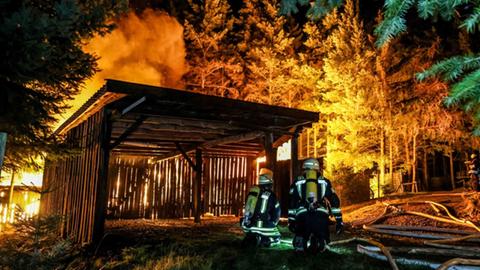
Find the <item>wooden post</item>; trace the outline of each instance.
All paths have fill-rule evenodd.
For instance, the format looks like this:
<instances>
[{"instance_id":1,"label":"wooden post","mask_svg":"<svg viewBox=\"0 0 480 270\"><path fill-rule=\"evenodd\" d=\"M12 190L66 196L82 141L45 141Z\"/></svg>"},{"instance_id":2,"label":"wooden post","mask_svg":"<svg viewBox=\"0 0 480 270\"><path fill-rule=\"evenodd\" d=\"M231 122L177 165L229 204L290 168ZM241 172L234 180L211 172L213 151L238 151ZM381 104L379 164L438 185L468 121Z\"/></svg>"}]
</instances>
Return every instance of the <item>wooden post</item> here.
<instances>
[{"instance_id":1,"label":"wooden post","mask_svg":"<svg viewBox=\"0 0 480 270\"><path fill-rule=\"evenodd\" d=\"M295 131L295 132L291 139L291 153L290 172L290 181L294 181L295 177L299 176L298 175L298 138L299 136L298 131Z\"/></svg>"},{"instance_id":2,"label":"wooden post","mask_svg":"<svg viewBox=\"0 0 480 270\"><path fill-rule=\"evenodd\" d=\"M273 133L266 133L264 139L264 146L266 157L265 167L273 171L274 169L274 160L276 159L275 154L276 154L273 148Z\"/></svg>"},{"instance_id":3,"label":"wooden post","mask_svg":"<svg viewBox=\"0 0 480 270\"><path fill-rule=\"evenodd\" d=\"M94 217L92 242L98 245L103 237L108 197L107 198L108 190L107 191L108 183L108 173L110 150L110 142L112 126L111 113L105 108L103 114L103 119L101 123L100 154L98 178L94 211Z\"/></svg>"},{"instance_id":4,"label":"wooden post","mask_svg":"<svg viewBox=\"0 0 480 270\"><path fill-rule=\"evenodd\" d=\"M202 172L202 150L200 149L196 149L195 156L196 161L195 164L195 172L194 193L194 222L196 223L200 223L200 219L201 213L200 209L201 201L201 194Z\"/></svg>"}]
</instances>

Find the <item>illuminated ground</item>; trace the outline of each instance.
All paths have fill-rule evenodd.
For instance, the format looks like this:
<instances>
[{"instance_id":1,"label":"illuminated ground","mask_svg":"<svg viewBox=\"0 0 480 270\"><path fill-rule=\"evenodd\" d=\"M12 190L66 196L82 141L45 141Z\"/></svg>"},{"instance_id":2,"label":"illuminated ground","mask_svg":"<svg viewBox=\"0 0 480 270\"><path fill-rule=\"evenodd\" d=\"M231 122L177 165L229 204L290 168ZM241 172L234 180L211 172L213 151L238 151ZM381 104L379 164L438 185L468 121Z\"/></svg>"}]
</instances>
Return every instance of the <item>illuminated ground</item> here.
<instances>
[{"instance_id":1,"label":"illuminated ground","mask_svg":"<svg viewBox=\"0 0 480 270\"><path fill-rule=\"evenodd\" d=\"M95 262L95 268L112 269L351 269L385 269L389 268L387 263L377 261L355 252L355 245L337 247L328 252L314 256L310 255L299 256L294 253L289 242L292 236L284 226L280 226L284 239L283 243L276 247L267 249L245 249L241 247L242 232L237 222L238 218L230 217L204 219L201 225L193 225L193 220L174 220L152 221L143 220L121 221L108 221L107 226L109 233L105 240L99 253L102 257ZM342 237L349 237L348 233ZM421 268L407 268L411 269L423 269Z\"/></svg>"}]
</instances>

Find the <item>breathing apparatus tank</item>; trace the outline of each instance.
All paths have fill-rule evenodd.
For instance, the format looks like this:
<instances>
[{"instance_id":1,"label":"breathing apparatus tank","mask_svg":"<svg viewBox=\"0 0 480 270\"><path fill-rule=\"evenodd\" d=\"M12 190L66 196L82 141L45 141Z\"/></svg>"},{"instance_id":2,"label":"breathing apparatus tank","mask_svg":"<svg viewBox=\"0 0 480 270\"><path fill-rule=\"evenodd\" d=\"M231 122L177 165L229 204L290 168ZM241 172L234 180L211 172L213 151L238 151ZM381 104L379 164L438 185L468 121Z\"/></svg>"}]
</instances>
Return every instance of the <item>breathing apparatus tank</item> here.
<instances>
[{"instance_id":1,"label":"breathing apparatus tank","mask_svg":"<svg viewBox=\"0 0 480 270\"><path fill-rule=\"evenodd\" d=\"M254 187L251 187L247 197L246 206L245 204L244 220L244 224L247 225L249 224L252 217L255 211L256 206L260 192L260 187L256 186L252 186Z\"/></svg>"},{"instance_id":2,"label":"breathing apparatus tank","mask_svg":"<svg viewBox=\"0 0 480 270\"><path fill-rule=\"evenodd\" d=\"M317 171L313 170L307 170L306 173L306 197L308 202L310 203L314 203L318 201L318 190L317 175Z\"/></svg>"}]
</instances>

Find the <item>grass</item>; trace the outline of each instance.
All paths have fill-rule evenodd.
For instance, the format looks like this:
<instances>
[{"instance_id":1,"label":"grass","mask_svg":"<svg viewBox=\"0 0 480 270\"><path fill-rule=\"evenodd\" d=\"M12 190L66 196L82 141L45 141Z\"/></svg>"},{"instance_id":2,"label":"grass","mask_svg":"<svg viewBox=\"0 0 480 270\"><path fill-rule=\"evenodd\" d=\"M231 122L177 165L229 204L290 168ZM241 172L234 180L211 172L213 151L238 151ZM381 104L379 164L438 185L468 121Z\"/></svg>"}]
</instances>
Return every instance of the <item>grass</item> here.
<instances>
[{"instance_id":1,"label":"grass","mask_svg":"<svg viewBox=\"0 0 480 270\"><path fill-rule=\"evenodd\" d=\"M289 269L293 270L300 269L346 269L350 270L359 269L390 269L388 263L375 260L355 252L355 245L334 247L330 251L315 255L308 254L300 255L294 253L290 244L286 242L271 248L255 248L247 249L241 247L241 241L243 237L239 229L235 230L228 226L222 227L207 226L194 228L172 228L164 231L164 237L156 243L146 245L141 243L122 249L121 254L103 258L94 268L109 269L153 269L157 270L186 269L267 269ZM285 227L280 227L283 236L287 239L293 237ZM403 269L427 269L415 267L405 267L399 266Z\"/></svg>"}]
</instances>

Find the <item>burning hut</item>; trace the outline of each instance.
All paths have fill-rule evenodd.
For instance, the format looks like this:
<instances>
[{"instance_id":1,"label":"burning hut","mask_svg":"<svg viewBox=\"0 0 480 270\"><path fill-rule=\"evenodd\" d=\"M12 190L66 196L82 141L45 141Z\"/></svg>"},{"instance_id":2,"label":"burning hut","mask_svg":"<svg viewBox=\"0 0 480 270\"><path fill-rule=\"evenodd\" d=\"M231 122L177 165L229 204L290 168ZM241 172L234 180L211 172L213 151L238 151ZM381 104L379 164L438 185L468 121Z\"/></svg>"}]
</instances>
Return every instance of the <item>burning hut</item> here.
<instances>
[{"instance_id":1,"label":"burning hut","mask_svg":"<svg viewBox=\"0 0 480 270\"><path fill-rule=\"evenodd\" d=\"M275 168L276 149L280 144L292 138L291 154L292 158L290 173L295 175L298 165L297 138L302 129L318 121L318 113L254 103L172 89L137 84L107 79L106 84L60 127L56 132L65 136L70 145L80 149L80 153L65 160L45 163L44 186L51 190L41 202L41 214L57 214L67 217L61 227L61 233L74 239L79 243L97 242L103 235L105 220L111 218L146 218L150 219L192 217L199 223L202 214L207 212L216 215L240 213L248 187L255 183L256 157L266 155L266 167ZM291 177L275 180L288 186Z\"/></svg>"}]
</instances>

